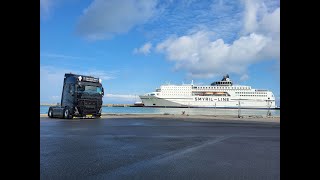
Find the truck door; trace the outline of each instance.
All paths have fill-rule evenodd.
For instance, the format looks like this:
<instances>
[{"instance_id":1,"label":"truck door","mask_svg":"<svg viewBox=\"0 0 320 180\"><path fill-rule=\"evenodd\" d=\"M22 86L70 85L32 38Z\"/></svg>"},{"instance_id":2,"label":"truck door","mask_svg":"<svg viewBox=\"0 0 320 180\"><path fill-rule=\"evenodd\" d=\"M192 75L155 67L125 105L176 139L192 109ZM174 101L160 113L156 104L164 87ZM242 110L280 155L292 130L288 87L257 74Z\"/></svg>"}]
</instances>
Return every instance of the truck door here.
<instances>
[{"instance_id":1,"label":"truck door","mask_svg":"<svg viewBox=\"0 0 320 180\"><path fill-rule=\"evenodd\" d=\"M66 83L68 84L65 84L63 95L62 106L63 107L67 106L71 108L73 107L73 105L75 97L75 91L74 84L70 83Z\"/></svg>"}]
</instances>

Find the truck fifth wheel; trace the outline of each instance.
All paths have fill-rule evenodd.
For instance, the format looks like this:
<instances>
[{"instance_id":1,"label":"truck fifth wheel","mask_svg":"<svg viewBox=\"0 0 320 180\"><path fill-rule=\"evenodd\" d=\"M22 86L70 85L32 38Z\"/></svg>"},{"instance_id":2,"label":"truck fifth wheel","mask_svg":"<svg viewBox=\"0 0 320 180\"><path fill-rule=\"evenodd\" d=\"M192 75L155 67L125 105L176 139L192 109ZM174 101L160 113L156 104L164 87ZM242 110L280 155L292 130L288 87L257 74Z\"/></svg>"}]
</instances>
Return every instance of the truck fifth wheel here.
<instances>
[{"instance_id":1,"label":"truck fifth wheel","mask_svg":"<svg viewBox=\"0 0 320 180\"><path fill-rule=\"evenodd\" d=\"M60 105L54 106L49 107L48 115L51 119L55 117L60 118L70 119L74 117L90 117L97 118L101 116L102 106L102 98L104 94L104 90L101 83L101 79L90 76L76 75L77 74L66 73L64 77L63 87Z\"/></svg>"}]
</instances>

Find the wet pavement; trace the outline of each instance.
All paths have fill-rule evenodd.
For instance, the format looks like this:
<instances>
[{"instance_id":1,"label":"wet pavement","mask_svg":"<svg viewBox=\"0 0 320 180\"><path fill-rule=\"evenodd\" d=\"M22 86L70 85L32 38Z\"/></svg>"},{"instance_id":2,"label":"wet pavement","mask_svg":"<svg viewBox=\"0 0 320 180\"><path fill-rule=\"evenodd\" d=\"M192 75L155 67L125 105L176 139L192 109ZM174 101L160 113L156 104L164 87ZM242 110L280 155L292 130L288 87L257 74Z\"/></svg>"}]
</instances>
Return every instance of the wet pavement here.
<instances>
[{"instance_id":1,"label":"wet pavement","mask_svg":"<svg viewBox=\"0 0 320 180\"><path fill-rule=\"evenodd\" d=\"M280 123L236 122L206 122L184 121L180 119L142 118L75 119L71 120L40 118L40 179L167 179L259 179L280 179Z\"/></svg>"}]
</instances>

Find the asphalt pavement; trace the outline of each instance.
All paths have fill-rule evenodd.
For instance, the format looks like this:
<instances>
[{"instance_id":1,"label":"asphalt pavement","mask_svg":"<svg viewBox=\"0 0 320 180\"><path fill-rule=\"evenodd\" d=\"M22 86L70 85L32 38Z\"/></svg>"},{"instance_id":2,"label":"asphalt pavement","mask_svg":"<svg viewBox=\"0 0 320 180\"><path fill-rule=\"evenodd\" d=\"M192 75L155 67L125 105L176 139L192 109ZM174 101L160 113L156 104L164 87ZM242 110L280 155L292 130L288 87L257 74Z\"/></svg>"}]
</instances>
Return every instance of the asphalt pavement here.
<instances>
[{"instance_id":1,"label":"asphalt pavement","mask_svg":"<svg viewBox=\"0 0 320 180\"><path fill-rule=\"evenodd\" d=\"M69 120L40 117L40 179L47 179L163 179L167 180L172 179L215 179L219 180L230 179L280 179L280 123L239 122L217 121L207 122L201 122L170 118L112 118L90 119L75 119Z\"/></svg>"}]
</instances>

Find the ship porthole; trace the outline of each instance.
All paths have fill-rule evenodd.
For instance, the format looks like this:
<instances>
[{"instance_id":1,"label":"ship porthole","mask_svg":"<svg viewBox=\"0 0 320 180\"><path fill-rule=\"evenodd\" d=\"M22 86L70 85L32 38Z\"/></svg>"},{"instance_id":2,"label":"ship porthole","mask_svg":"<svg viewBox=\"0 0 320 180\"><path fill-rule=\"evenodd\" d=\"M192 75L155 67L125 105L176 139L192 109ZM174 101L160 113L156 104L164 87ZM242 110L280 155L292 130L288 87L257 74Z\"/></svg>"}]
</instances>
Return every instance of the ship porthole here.
<instances>
[{"instance_id":1,"label":"ship porthole","mask_svg":"<svg viewBox=\"0 0 320 180\"><path fill-rule=\"evenodd\" d=\"M155 105L157 104L152 104Z\"/></svg>"}]
</instances>

